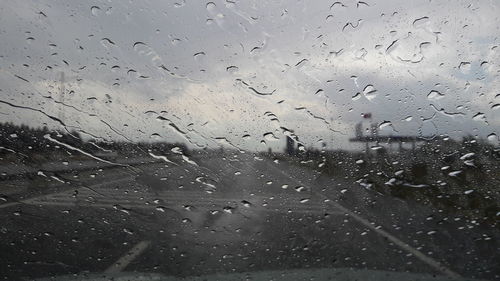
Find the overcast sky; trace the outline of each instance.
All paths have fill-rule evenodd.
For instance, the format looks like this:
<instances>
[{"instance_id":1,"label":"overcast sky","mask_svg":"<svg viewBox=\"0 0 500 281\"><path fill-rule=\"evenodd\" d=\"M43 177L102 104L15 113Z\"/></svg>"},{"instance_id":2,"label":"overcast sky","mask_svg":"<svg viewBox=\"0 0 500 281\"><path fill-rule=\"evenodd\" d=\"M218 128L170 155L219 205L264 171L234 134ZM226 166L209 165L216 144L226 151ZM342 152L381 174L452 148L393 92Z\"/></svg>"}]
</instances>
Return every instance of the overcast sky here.
<instances>
[{"instance_id":1,"label":"overcast sky","mask_svg":"<svg viewBox=\"0 0 500 281\"><path fill-rule=\"evenodd\" d=\"M290 130L307 146L320 147L323 141L329 148L348 148L355 123L362 120L361 114L371 112L374 122L381 125L381 134L432 136L442 134L458 137L465 134L477 135L497 143L500 126L500 29L500 5L498 1L296 1L219 1L205 2L194 0L108 1L26 1L4 0L0 6L0 120L59 129L64 126L47 116L59 117L67 128L80 131L86 138L132 141L154 140L181 141L192 147L216 147L222 143L251 150L283 147L285 134ZM60 89L62 71L64 75L64 95Z\"/></svg>"}]
</instances>

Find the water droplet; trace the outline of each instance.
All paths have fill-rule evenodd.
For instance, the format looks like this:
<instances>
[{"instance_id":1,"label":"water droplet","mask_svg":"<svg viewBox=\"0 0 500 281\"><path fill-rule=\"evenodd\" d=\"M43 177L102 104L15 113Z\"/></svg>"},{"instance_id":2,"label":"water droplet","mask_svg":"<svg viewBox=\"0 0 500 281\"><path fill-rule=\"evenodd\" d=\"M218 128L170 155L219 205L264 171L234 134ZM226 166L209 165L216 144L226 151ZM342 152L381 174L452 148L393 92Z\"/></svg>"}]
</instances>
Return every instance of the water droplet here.
<instances>
[{"instance_id":1,"label":"water droplet","mask_svg":"<svg viewBox=\"0 0 500 281\"><path fill-rule=\"evenodd\" d=\"M468 73L471 69L471 63L469 62L462 62L459 64L459 68L462 73Z\"/></svg>"},{"instance_id":2,"label":"water droplet","mask_svg":"<svg viewBox=\"0 0 500 281\"><path fill-rule=\"evenodd\" d=\"M498 136L494 133L492 133L487 136L488 141L493 142L497 141L498 140Z\"/></svg>"},{"instance_id":3,"label":"water droplet","mask_svg":"<svg viewBox=\"0 0 500 281\"><path fill-rule=\"evenodd\" d=\"M428 93L427 98L430 100L438 100L444 97L444 94L443 94L436 90L432 90Z\"/></svg>"},{"instance_id":4,"label":"water droplet","mask_svg":"<svg viewBox=\"0 0 500 281\"><path fill-rule=\"evenodd\" d=\"M486 122L486 117L484 113L479 112L473 116L472 119L475 121L482 121Z\"/></svg>"},{"instance_id":5,"label":"water droplet","mask_svg":"<svg viewBox=\"0 0 500 281\"><path fill-rule=\"evenodd\" d=\"M467 153L460 157L460 160L466 160L471 158L475 156L475 153L470 152L472 153Z\"/></svg>"},{"instance_id":6,"label":"water droplet","mask_svg":"<svg viewBox=\"0 0 500 281\"><path fill-rule=\"evenodd\" d=\"M133 45L134 50L137 51L142 47L140 46L146 46L148 45L142 42L138 41L139 42L135 42Z\"/></svg>"},{"instance_id":7,"label":"water droplet","mask_svg":"<svg viewBox=\"0 0 500 281\"><path fill-rule=\"evenodd\" d=\"M427 16L423 16L425 17L418 18L414 20L413 25L415 28L419 28L423 26L429 22L429 18Z\"/></svg>"},{"instance_id":8,"label":"water droplet","mask_svg":"<svg viewBox=\"0 0 500 281\"><path fill-rule=\"evenodd\" d=\"M237 66L228 66L227 68L226 66L226 71L227 71L231 73L237 72L239 69Z\"/></svg>"},{"instance_id":9,"label":"water droplet","mask_svg":"<svg viewBox=\"0 0 500 281\"><path fill-rule=\"evenodd\" d=\"M284 184L280 187L283 189L287 189L288 188L288 184Z\"/></svg>"},{"instance_id":10,"label":"water droplet","mask_svg":"<svg viewBox=\"0 0 500 281\"><path fill-rule=\"evenodd\" d=\"M472 193L473 192L475 191L473 190L468 190L464 191L464 194L467 195Z\"/></svg>"},{"instance_id":11,"label":"water droplet","mask_svg":"<svg viewBox=\"0 0 500 281\"><path fill-rule=\"evenodd\" d=\"M154 140L160 140L162 139L161 135L157 134L159 133L154 133L152 134L151 134L150 138Z\"/></svg>"},{"instance_id":12,"label":"water droplet","mask_svg":"<svg viewBox=\"0 0 500 281\"><path fill-rule=\"evenodd\" d=\"M185 6L186 2L187 1L183 0L179 2L175 2L174 5L175 8L179 8Z\"/></svg>"},{"instance_id":13,"label":"water droplet","mask_svg":"<svg viewBox=\"0 0 500 281\"><path fill-rule=\"evenodd\" d=\"M162 206L157 206L156 209L157 211L164 212L166 211L166 208Z\"/></svg>"},{"instance_id":14,"label":"water droplet","mask_svg":"<svg viewBox=\"0 0 500 281\"><path fill-rule=\"evenodd\" d=\"M113 41L108 38L104 38L100 40L101 44L102 45L106 48L108 48L113 46L116 44Z\"/></svg>"},{"instance_id":15,"label":"water droplet","mask_svg":"<svg viewBox=\"0 0 500 281\"><path fill-rule=\"evenodd\" d=\"M210 12L211 12L215 11L216 7L216 4L213 2L208 2L206 5L206 9Z\"/></svg>"},{"instance_id":16,"label":"water droplet","mask_svg":"<svg viewBox=\"0 0 500 281\"><path fill-rule=\"evenodd\" d=\"M194 54L193 55L193 56L195 60L199 60L207 54L204 52L198 52Z\"/></svg>"},{"instance_id":17,"label":"water droplet","mask_svg":"<svg viewBox=\"0 0 500 281\"><path fill-rule=\"evenodd\" d=\"M249 202L245 200L243 200L240 202L244 205L243 206L247 207L247 208L252 206L253 205Z\"/></svg>"},{"instance_id":18,"label":"water droplet","mask_svg":"<svg viewBox=\"0 0 500 281\"><path fill-rule=\"evenodd\" d=\"M179 44L179 42L180 44L182 40L178 38L175 38L171 40L171 44L175 46Z\"/></svg>"},{"instance_id":19,"label":"water droplet","mask_svg":"<svg viewBox=\"0 0 500 281\"><path fill-rule=\"evenodd\" d=\"M379 127L380 131L381 130L387 127L392 127L392 123L389 121L384 121L380 123L378 127Z\"/></svg>"},{"instance_id":20,"label":"water droplet","mask_svg":"<svg viewBox=\"0 0 500 281\"><path fill-rule=\"evenodd\" d=\"M188 211L192 211L194 208L194 206L190 205L184 205L183 208Z\"/></svg>"},{"instance_id":21,"label":"water droplet","mask_svg":"<svg viewBox=\"0 0 500 281\"><path fill-rule=\"evenodd\" d=\"M91 13L93 16L97 16L99 15L101 11L100 7L96 6L92 6L91 9Z\"/></svg>"},{"instance_id":22,"label":"water droplet","mask_svg":"<svg viewBox=\"0 0 500 281\"><path fill-rule=\"evenodd\" d=\"M304 204L305 203L309 202L310 199L308 198L304 198L300 200L300 203Z\"/></svg>"},{"instance_id":23,"label":"water droplet","mask_svg":"<svg viewBox=\"0 0 500 281\"><path fill-rule=\"evenodd\" d=\"M263 135L265 139L265 140L270 141L276 141L280 139L276 137L272 132L267 132L269 133L266 133Z\"/></svg>"},{"instance_id":24,"label":"water droplet","mask_svg":"<svg viewBox=\"0 0 500 281\"><path fill-rule=\"evenodd\" d=\"M295 66L300 68L301 67L305 65L309 60L304 58L304 59L301 60L295 64Z\"/></svg>"},{"instance_id":25,"label":"water droplet","mask_svg":"<svg viewBox=\"0 0 500 281\"><path fill-rule=\"evenodd\" d=\"M234 208L229 206L227 206L223 208L223 211L230 214L233 214L234 210Z\"/></svg>"},{"instance_id":26,"label":"water droplet","mask_svg":"<svg viewBox=\"0 0 500 281\"><path fill-rule=\"evenodd\" d=\"M370 84L366 86L365 87L363 90L363 95L370 101L372 101L375 97L376 99L377 93L378 95L377 91L373 85Z\"/></svg>"},{"instance_id":27,"label":"water droplet","mask_svg":"<svg viewBox=\"0 0 500 281\"><path fill-rule=\"evenodd\" d=\"M301 192L305 190L306 188L303 186L299 186L295 187L295 189L297 192Z\"/></svg>"},{"instance_id":28,"label":"water droplet","mask_svg":"<svg viewBox=\"0 0 500 281\"><path fill-rule=\"evenodd\" d=\"M361 60L363 60L367 54L368 53L365 48L361 48L361 49L355 51L354 55L356 59Z\"/></svg>"}]
</instances>

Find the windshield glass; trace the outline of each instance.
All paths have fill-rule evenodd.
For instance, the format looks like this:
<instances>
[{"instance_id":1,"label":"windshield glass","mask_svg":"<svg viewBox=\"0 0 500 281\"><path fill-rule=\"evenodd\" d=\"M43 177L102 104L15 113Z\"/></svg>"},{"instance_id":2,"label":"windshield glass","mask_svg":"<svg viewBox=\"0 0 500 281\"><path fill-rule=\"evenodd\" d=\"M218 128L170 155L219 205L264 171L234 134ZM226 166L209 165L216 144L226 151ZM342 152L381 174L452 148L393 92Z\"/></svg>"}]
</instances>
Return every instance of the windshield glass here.
<instances>
[{"instance_id":1,"label":"windshield glass","mask_svg":"<svg viewBox=\"0 0 500 281\"><path fill-rule=\"evenodd\" d=\"M410 280L432 278L500 279L499 223L500 219L500 90L499 5L498 1L229 1L158 0L138 1L94 0L90 1L4 0L0 3L0 223L0 278L4 280L58 279L97 274L101 276L149 276L153 278L182 277L266 280L340 278L350 279Z\"/></svg>"}]
</instances>

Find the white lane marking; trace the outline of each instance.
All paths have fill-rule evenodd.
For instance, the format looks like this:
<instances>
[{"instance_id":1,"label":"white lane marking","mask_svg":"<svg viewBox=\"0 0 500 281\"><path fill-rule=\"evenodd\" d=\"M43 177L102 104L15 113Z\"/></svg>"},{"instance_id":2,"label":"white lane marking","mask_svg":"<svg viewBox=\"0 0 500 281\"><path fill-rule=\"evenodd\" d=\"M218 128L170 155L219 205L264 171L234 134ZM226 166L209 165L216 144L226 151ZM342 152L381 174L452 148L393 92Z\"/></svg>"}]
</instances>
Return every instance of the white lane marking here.
<instances>
[{"instance_id":1,"label":"white lane marking","mask_svg":"<svg viewBox=\"0 0 500 281\"><path fill-rule=\"evenodd\" d=\"M117 273L122 271L137 257L145 251L150 244L150 241L142 241L137 244L124 255L117 260L117 261L105 270L105 273Z\"/></svg>"},{"instance_id":2,"label":"white lane marking","mask_svg":"<svg viewBox=\"0 0 500 281\"><path fill-rule=\"evenodd\" d=\"M44 198L49 195L40 195L42 196L32 197L28 199L23 200L19 200L21 201L7 203L0 205L0 209L18 205L21 204L31 204L31 201L35 200L39 200ZM50 195L58 195L63 194L68 192L66 189L65 191L49 194Z\"/></svg>"},{"instance_id":3,"label":"white lane marking","mask_svg":"<svg viewBox=\"0 0 500 281\"><path fill-rule=\"evenodd\" d=\"M9 203L1 204L0 207L0 209L5 208L12 207L10 206L15 206L21 203L17 202L11 202Z\"/></svg>"},{"instance_id":4,"label":"white lane marking","mask_svg":"<svg viewBox=\"0 0 500 281\"><path fill-rule=\"evenodd\" d=\"M397 238L386 231L379 228L372 224L367 220L358 215L341 205L337 203L330 200L329 202L337 208L344 212L348 214L356 220L377 233L382 236L386 238L403 249L412 254L425 263L429 265L435 269L450 277L455 278L461 278L461 276L457 273L448 268L429 256L427 256L420 251L412 247L408 244ZM326 199L328 199L325 195L318 194Z\"/></svg>"},{"instance_id":5,"label":"white lane marking","mask_svg":"<svg viewBox=\"0 0 500 281\"><path fill-rule=\"evenodd\" d=\"M366 219L356 214L352 211L338 203L330 199L326 196L320 193L316 192L309 188L313 193L325 199L328 199L328 202L340 210L346 213L359 222L368 228L369 228L378 234L386 238L404 250L412 254L423 262L435 269L452 278L463 278L459 274L448 268L429 256L427 256L420 251L412 247L407 243L406 243L387 232L377 227ZM302 186L308 187L300 181L291 176L285 172L271 165L267 165L278 171L284 175Z\"/></svg>"},{"instance_id":6,"label":"white lane marking","mask_svg":"<svg viewBox=\"0 0 500 281\"><path fill-rule=\"evenodd\" d=\"M102 186L130 180L130 179L134 177L127 177L115 180L97 184L91 185L87 187L81 187L74 189L61 191L61 192L46 194L22 200L15 202L11 202L3 204L0 205L0 209L15 206L21 204L32 204L38 200L40 200L53 197L61 196L65 194L70 195L72 195L75 190L79 191L88 189L88 187L93 188L91 189L97 188Z\"/></svg>"}]
</instances>

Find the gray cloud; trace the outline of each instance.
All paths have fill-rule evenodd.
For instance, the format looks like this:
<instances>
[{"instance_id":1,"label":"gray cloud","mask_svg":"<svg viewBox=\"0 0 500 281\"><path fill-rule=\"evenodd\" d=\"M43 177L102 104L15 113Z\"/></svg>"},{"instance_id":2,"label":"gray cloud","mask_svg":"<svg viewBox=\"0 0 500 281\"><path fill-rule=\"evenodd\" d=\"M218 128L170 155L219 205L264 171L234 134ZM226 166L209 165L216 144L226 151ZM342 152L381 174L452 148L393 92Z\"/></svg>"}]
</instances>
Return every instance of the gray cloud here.
<instances>
[{"instance_id":1,"label":"gray cloud","mask_svg":"<svg viewBox=\"0 0 500 281\"><path fill-rule=\"evenodd\" d=\"M283 146L283 127L294 130L307 145L318 146L323 139L330 147L350 147L347 140L362 112L372 112L375 122L390 121L393 125L382 129L385 134L447 134L456 138L467 133L485 137L499 131L499 95L498 4L492 1L441 1L436 3L425 1L402 2L398 1L368 2L368 6L347 0L344 7L325 1L275 1L199 2L153 1L129 2L5 1L0 10L0 46L0 75L2 100L39 109L59 117L62 110L66 125L108 139L152 140L152 134L159 134L162 139L188 142L192 145L217 146L222 137L244 149L277 149ZM2 104L0 110L8 121L58 127L51 119ZM67 95L61 98L58 87L60 72L65 72ZM263 136L270 131L282 139L278 141ZM173 122L184 134L168 126ZM72 107L61 107L61 99ZM169 122L156 120L159 115Z\"/></svg>"}]
</instances>

